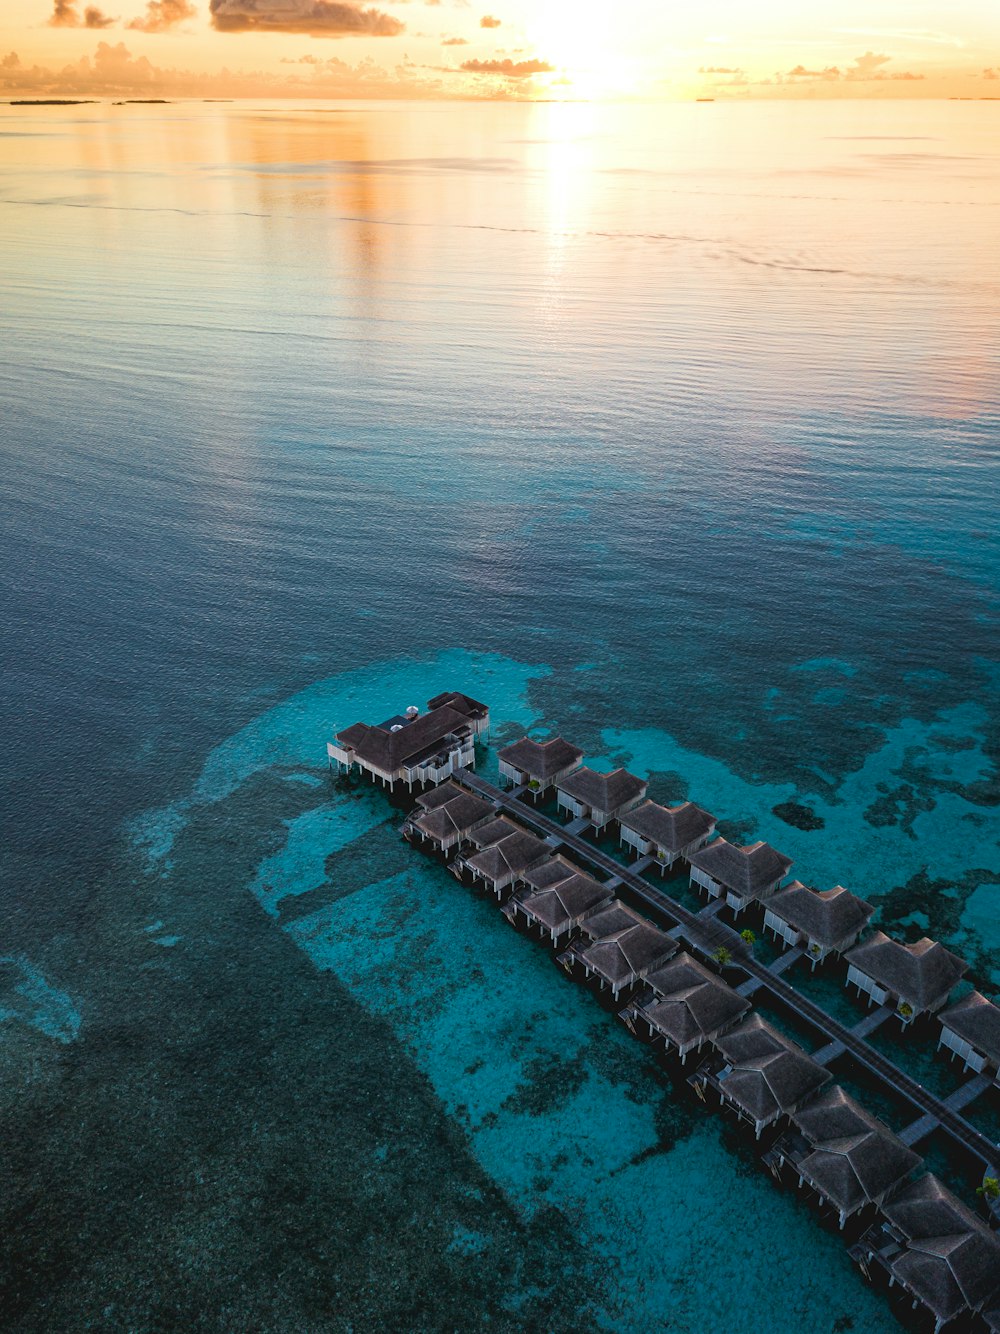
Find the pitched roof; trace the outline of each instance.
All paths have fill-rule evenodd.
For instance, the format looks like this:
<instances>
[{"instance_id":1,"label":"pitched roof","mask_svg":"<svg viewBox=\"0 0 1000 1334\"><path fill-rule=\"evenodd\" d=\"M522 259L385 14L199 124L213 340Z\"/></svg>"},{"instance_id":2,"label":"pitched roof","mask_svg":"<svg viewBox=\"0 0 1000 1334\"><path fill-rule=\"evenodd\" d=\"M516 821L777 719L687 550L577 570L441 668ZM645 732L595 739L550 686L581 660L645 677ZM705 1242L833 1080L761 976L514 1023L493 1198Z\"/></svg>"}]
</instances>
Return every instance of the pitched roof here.
<instances>
[{"instance_id":1,"label":"pitched roof","mask_svg":"<svg viewBox=\"0 0 1000 1334\"><path fill-rule=\"evenodd\" d=\"M883 1213L907 1238L906 1250L890 1262L890 1269L940 1318L948 1320L967 1308L976 1310L1000 1292L1000 1239L930 1173L902 1190L882 1205Z\"/></svg>"},{"instance_id":2,"label":"pitched roof","mask_svg":"<svg viewBox=\"0 0 1000 1334\"><path fill-rule=\"evenodd\" d=\"M664 807L652 801L647 801L621 816L620 825L665 848L676 852L711 833L715 826L715 817L693 803L687 802L674 807Z\"/></svg>"},{"instance_id":3,"label":"pitched roof","mask_svg":"<svg viewBox=\"0 0 1000 1334\"><path fill-rule=\"evenodd\" d=\"M614 934L646 919L632 909L627 907L620 900L616 899L609 904L588 915L580 925L580 938L592 941Z\"/></svg>"},{"instance_id":4,"label":"pitched roof","mask_svg":"<svg viewBox=\"0 0 1000 1334\"><path fill-rule=\"evenodd\" d=\"M414 818L413 823L428 837L442 841L456 834L463 834L479 821L485 819L494 809L489 802L474 795L465 793L457 796L437 808L423 812Z\"/></svg>"},{"instance_id":5,"label":"pitched roof","mask_svg":"<svg viewBox=\"0 0 1000 1334\"><path fill-rule=\"evenodd\" d=\"M756 1014L751 1014L738 1027L715 1039L715 1043L733 1069L719 1082L723 1094L741 1107L757 1121L764 1121L792 1109L831 1078L830 1074L809 1057L798 1045L780 1034Z\"/></svg>"},{"instance_id":6,"label":"pitched roof","mask_svg":"<svg viewBox=\"0 0 1000 1334\"><path fill-rule=\"evenodd\" d=\"M744 846L735 846L720 838L710 845L690 855L690 864L706 872L715 880L744 899L759 892L785 875L793 862L764 841Z\"/></svg>"},{"instance_id":7,"label":"pitched roof","mask_svg":"<svg viewBox=\"0 0 1000 1334\"><path fill-rule=\"evenodd\" d=\"M521 897L521 904L524 910L544 925L554 930L573 923L586 913L609 899L612 893L607 887L584 873L579 871L556 883Z\"/></svg>"},{"instance_id":8,"label":"pitched roof","mask_svg":"<svg viewBox=\"0 0 1000 1334\"><path fill-rule=\"evenodd\" d=\"M522 832L520 826L506 816L500 815L495 819L475 829L470 831L470 838L477 848L482 848L518 832Z\"/></svg>"},{"instance_id":9,"label":"pitched roof","mask_svg":"<svg viewBox=\"0 0 1000 1334\"><path fill-rule=\"evenodd\" d=\"M354 749L361 760L387 773L395 772L404 764L430 754L450 736L469 733L469 717L450 705L443 705L408 722L397 724L398 730L358 722L338 733L336 740Z\"/></svg>"},{"instance_id":10,"label":"pitched roof","mask_svg":"<svg viewBox=\"0 0 1000 1334\"><path fill-rule=\"evenodd\" d=\"M962 1000L942 1013L940 1017L943 1024L995 1062L1000 1063L1000 1007L974 990Z\"/></svg>"},{"instance_id":11,"label":"pitched roof","mask_svg":"<svg viewBox=\"0 0 1000 1334\"><path fill-rule=\"evenodd\" d=\"M732 1023L750 1008L751 1003L686 953L680 953L674 960L646 975L646 982L656 993L655 998L642 1006L642 1011L660 1032L681 1046L712 1036L728 1024Z\"/></svg>"},{"instance_id":12,"label":"pitched roof","mask_svg":"<svg viewBox=\"0 0 1000 1334\"><path fill-rule=\"evenodd\" d=\"M428 709L432 710L447 705L469 718L477 721L487 717L489 710L488 705L472 698L460 692L443 692L428 701Z\"/></svg>"},{"instance_id":13,"label":"pitched roof","mask_svg":"<svg viewBox=\"0 0 1000 1334\"><path fill-rule=\"evenodd\" d=\"M949 992L967 970L967 964L940 944L925 937L914 944L905 944L876 931L868 940L849 951L845 956L849 963L894 994L912 1003L920 1010L931 1008Z\"/></svg>"},{"instance_id":14,"label":"pitched roof","mask_svg":"<svg viewBox=\"0 0 1000 1334\"><path fill-rule=\"evenodd\" d=\"M578 952L578 956L591 968L613 985L621 985L641 976L654 965L676 953L679 947L674 939L645 919L637 918L632 924L600 938Z\"/></svg>"},{"instance_id":15,"label":"pitched roof","mask_svg":"<svg viewBox=\"0 0 1000 1334\"><path fill-rule=\"evenodd\" d=\"M499 759L539 780L546 780L581 762L584 752L558 736L542 742L527 737L523 737L500 750L497 755Z\"/></svg>"},{"instance_id":16,"label":"pitched roof","mask_svg":"<svg viewBox=\"0 0 1000 1334\"><path fill-rule=\"evenodd\" d=\"M557 855L541 865L526 872L523 878L526 884L537 891L550 888L561 881L580 873L580 868L563 856Z\"/></svg>"},{"instance_id":17,"label":"pitched roof","mask_svg":"<svg viewBox=\"0 0 1000 1334\"><path fill-rule=\"evenodd\" d=\"M416 805L425 810L433 810L458 796L463 794L465 790L450 779L445 782L416 797Z\"/></svg>"},{"instance_id":18,"label":"pitched roof","mask_svg":"<svg viewBox=\"0 0 1000 1334\"><path fill-rule=\"evenodd\" d=\"M511 872L515 874L525 869L550 850L550 845L526 831L520 830L493 843L466 859L467 863L488 878L495 881Z\"/></svg>"},{"instance_id":19,"label":"pitched roof","mask_svg":"<svg viewBox=\"0 0 1000 1334\"><path fill-rule=\"evenodd\" d=\"M900 1141L890 1129L868 1112L840 1087L836 1085L792 1114L792 1119L811 1147L810 1152L795 1164L799 1173L839 1208L849 1213L883 1196L889 1189L905 1179L920 1164L920 1157Z\"/></svg>"},{"instance_id":20,"label":"pitched roof","mask_svg":"<svg viewBox=\"0 0 1000 1334\"><path fill-rule=\"evenodd\" d=\"M797 880L768 899L767 909L812 940L826 946L831 946L860 932L867 924L874 912L874 907L839 885L827 891L818 891Z\"/></svg>"},{"instance_id":21,"label":"pitched roof","mask_svg":"<svg viewBox=\"0 0 1000 1334\"><path fill-rule=\"evenodd\" d=\"M576 800L603 812L611 812L628 802L645 794L647 783L622 767L607 774L600 773L588 767L583 767L570 774L559 782L559 791L565 793Z\"/></svg>"}]
</instances>

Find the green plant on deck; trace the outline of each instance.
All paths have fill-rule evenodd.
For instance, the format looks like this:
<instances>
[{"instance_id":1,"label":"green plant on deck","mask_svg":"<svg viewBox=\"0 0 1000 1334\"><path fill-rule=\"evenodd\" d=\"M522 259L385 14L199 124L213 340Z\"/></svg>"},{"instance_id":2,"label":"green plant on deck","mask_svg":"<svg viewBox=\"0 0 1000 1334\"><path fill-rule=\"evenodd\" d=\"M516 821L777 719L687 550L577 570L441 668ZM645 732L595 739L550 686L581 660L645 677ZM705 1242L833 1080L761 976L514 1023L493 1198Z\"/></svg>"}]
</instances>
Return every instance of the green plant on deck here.
<instances>
[{"instance_id":1,"label":"green plant on deck","mask_svg":"<svg viewBox=\"0 0 1000 1334\"><path fill-rule=\"evenodd\" d=\"M746 944L751 947L756 943L756 936L752 929L746 928L740 932L740 939Z\"/></svg>"},{"instance_id":2,"label":"green plant on deck","mask_svg":"<svg viewBox=\"0 0 1000 1334\"><path fill-rule=\"evenodd\" d=\"M985 1199L990 1202L1000 1199L1000 1179L988 1176L984 1178L982 1186L977 1188L977 1195Z\"/></svg>"},{"instance_id":3,"label":"green plant on deck","mask_svg":"<svg viewBox=\"0 0 1000 1334\"><path fill-rule=\"evenodd\" d=\"M531 779L528 784L529 790L535 792L539 790L541 785L538 779Z\"/></svg>"},{"instance_id":4,"label":"green plant on deck","mask_svg":"<svg viewBox=\"0 0 1000 1334\"><path fill-rule=\"evenodd\" d=\"M724 946L720 946L714 953L713 957L718 964L723 967L730 963L732 958L730 950Z\"/></svg>"},{"instance_id":5,"label":"green plant on deck","mask_svg":"<svg viewBox=\"0 0 1000 1334\"><path fill-rule=\"evenodd\" d=\"M913 1007L908 1002L903 1001L898 1008L898 1012L903 1018L908 1019L914 1014Z\"/></svg>"}]
</instances>

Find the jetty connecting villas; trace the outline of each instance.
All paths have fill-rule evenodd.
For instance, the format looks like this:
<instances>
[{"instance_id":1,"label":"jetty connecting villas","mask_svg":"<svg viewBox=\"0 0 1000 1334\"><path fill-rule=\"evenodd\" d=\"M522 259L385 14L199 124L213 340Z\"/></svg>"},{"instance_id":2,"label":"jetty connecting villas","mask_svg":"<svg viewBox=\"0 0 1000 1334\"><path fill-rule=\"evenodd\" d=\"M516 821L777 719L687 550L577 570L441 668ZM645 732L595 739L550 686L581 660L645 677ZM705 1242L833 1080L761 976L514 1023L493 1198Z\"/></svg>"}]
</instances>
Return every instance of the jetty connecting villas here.
<instances>
[{"instance_id":1,"label":"jetty connecting villas","mask_svg":"<svg viewBox=\"0 0 1000 1334\"><path fill-rule=\"evenodd\" d=\"M822 892L797 881L784 885L792 860L762 841L741 848L715 837L716 818L690 801L670 808L646 799L646 782L621 768L606 775L583 765L583 752L561 738L516 740L498 752L504 791L473 773L477 749L489 736L489 709L466 695L453 691L373 727L360 722L339 732L327 747L331 768L418 793L400 831L410 842L443 859L459 880L496 897L507 920L548 945L569 975L593 987L633 1034L681 1066L693 1052L701 1061L686 1082L703 1099L717 1104L750 1129L772 1174L805 1193L853 1239L850 1254L871 1280L880 1275L932 1328L1000 1330L1000 1205L990 1204L988 1220L978 1216L924 1168L916 1144L937 1131L984 1170L984 1200L1000 1170L1000 1147L962 1116L963 1109L987 1089L1000 1090L1000 1008L975 990L946 1008L967 966L943 946L927 938L910 945L868 928L873 907L840 885ZM899 1036L934 1023L940 1047L973 1076L949 1097L938 1097L867 1040L871 1030L895 1015ZM801 958L815 969L846 968L845 983L867 1000L871 1011L851 1028L781 976ZM831 1067L842 1059L874 1081L891 1102L912 1106L914 1119L897 1133L836 1084ZM768 966L755 956L731 922L751 910L785 951ZM709 905L695 913L644 876L684 869ZM762 996L821 1043L810 1052L753 1009ZM636 860L628 868L602 845L611 829Z\"/></svg>"}]
</instances>

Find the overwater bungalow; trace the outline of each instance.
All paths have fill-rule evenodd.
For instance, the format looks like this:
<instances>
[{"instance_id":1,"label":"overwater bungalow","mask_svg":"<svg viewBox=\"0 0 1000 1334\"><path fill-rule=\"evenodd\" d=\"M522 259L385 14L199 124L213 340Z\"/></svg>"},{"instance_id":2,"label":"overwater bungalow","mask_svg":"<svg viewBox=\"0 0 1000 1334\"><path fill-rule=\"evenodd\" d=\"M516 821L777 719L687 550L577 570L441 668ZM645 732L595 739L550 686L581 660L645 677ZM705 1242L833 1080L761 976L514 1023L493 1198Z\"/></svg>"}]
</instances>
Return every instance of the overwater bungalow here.
<instances>
[{"instance_id":1,"label":"overwater bungalow","mask_svg":"<svg viewBox=\"0 0 1000 1334\"><path fill-rule=\"evenodd\" d=\"M674 955L679 947L674 939L617 899L610 904L597 909L581 921L577 938L559 958L560 964L571 974L579 967L587 980L596 979L601 990L609 989L615 1001L628 988L641 980L652 970Z\"/></svg>"},{"instance_id":2,"label":"overwater bungalow","mask_svg":"<svg viewBox=\"0 0 1000 1334\"><path fill-rule=\"evenodd\" d=\"M908 944L892 939L880 931L875 931L870 938L846 954L849 966L847 984L856 986L859 993L869 996L869 1004L893 1004L902 1023L908 1024L920 1016L934 1013L944 1005L951 991L967 970L967 964L940 944L925 937L916 943Z\"/></svg>"},{"instance_id":3,"label":"overwater bungalow","mask_svg":"<svg viewBox=\"0 0 1000 1334\"><path fill-rule=\"evenodd\" d=\"M632 808L645 797L648 783L622 768L606 773L601 773L588 767L583 767L575 770L556 784L559 807L575 818L585 818L597 832L601 831L613 820Z\"/></svg>"},{"instance_id":4,"label":"overwater bungalow","mask_svg":"<svg viewBox=\"0 0 1000 1334\"><path fill-rule=\"evenodd\" d=\"M992 1075L995 1081L1000 1080L1000 1008L977 991L973 992L940 1015L942 1030L939 1044L963 1059L965 1069Z\"/></svg>"},{"instance_id":5,"label":"overwater bungalow","mask_svg":"<svg viewBox=\"0 0 1000 1334\"><path fill-rule=\"evenodd\" d=\"M693 803L687 802L674 807L665 807L647 800L619 817L621 846L631 846L639 856L654 856L662 874L679 860L688 857L706 844L715 831L716 818Z\"/></svg>"},{"instance_id":6,"label":"overwater bungalow","mask_svg":"<svg viewBox=\"0 0 1000 1334\"><path fill-rule=\"evenodd\" d=\"M448 800L429 809L420 809L414 812L402 827L403 836L410 840L429 844L441 854L461 845L475 829L494 819L497 814L492 804L484 799L455 788L455 795Z\"/></svg>"},{"instance_id":7,"label":"overwater bungalow","mask_svg":"<svg viewBox=\"0 0 1000 1334\"><path fill-rule=\"evenodd\" d=\"M724 896L727 903L735 912L740 912L753 902L765 899L774 893L792 865L792 860L762 841L747 846L736 846L721 838L690 855L691 884L699 886L712 897Z\"/></svg>"},{"instance_id":8,"label":"overwater bungalow","mask_svg":"<svg viewBox=\"0 0 1000 1334\"><path fill-rule=\"evenodd\" d=\"M819 891L795 880L767 900L763 927L787 945L803 947L813 967L829 956L842 953L851 947L868 924L874 912L873 906L839 885L829 890Z\"/></svg>"},{"instance_id":9,"label":"overwater bungalow","mask_svg":"<svg viewBox=\"0 0 1000 1334\"><path fill-rule=\"evenodd\" d=\"M498 751L500 779L506 780L516 787L527 786L536 798L544 796L562 779L581 765L583 751L557 736L541 743L526 736Z\"/></svg>"},{"instance_id":10,"label":"overwater bungalow","mask_svg":"<svg viewBox=\"0 0 1000 1334\"><path fill-rule=\"evenodd\" d=\"M795 1043L781 1034L757 1014L752 1014L737 1027L715 1039L718 1055L707 1060L690 1081L702 1097L707 1086L716 1090L723 1105L727 1105L743 1120L752 1125L758 1140L764 1128L793 1112L814 1095L831 1079L830 1074Z\"/></svg>"},{"instance_id":11,"label":"overwater bungalow","mask_svg":"<svg viewBox=\"0 0 1000 1334\"><path fill-rule=\"evenodd\" d=\"M399 783L405 783L408 789L428 783L439 783L461 769L474 767L476 738L489 734L489 707L462 694L452 692L435 697L424 714L415 705L377 725L358 722L337 733L334 741L327 744L329 763L341 773L348 773L355 769L369 774L373 782L380 782L391 790Z\"/></svg>"},{"instance_id":12,"label":"overwater bungalow","mask_svg":"<svg viewBox=\"0 0 1000 1334\"><path fill-rule=\"evenodd\" d=\"M565 858L556 857L525 873L521 878L522 883L504 907L504 913L513 924L535 925L553 944L557 944L579 926L587 915L613 899L613 891L581 870Z\"/></svg>"},{"instance_id":13,"label":"overwater bungalow","mask_svg":"<svg viewBox=\"0 0 1000 1334\"><path fill-rule=\"evenodd\" d=\"M472 828L468 834L468 841L478 850L497 842L515 833L522 832L522 827L509 817L505 815L496 815L496 817Z\"/></svg>"},{"instance_id":14,"label":"overwater bungalow","mask_svg":"<svg viewBox=\"0 0 1000 1334\"><path fill-rule=\"evenodd\" d=\"M552 853L552 846L525 830L514 825L514 831L483 846L477 851L460 858L456 864L459 874L464 870L471 876L473 883L480 883L486 887L498 898L528 871L550 857ZM474 842L479 836L480 830L473 830L469 836Z\"/></svg>"},{"instance_id":15,"label":"overwater bungalow","mask_svg":"<svg viewBox=\"0 0 1000 1334\"><path fill-rule=\"evenodd\" d=\"M461 795L465 794L466 789L450 779L417 795L415 799L415 806L421 810L434 810Z\"/></svg>"},{"instance_id":16,"label":"overwater bungalow","mask_svg":"<svg viewBox=\"0 0 1000 1334\"><path fill-rule=\"evenodd\" d=\"M869 1276L873 1267L887 1274L890 1286L900 1285L911 1298L914 1309L923 1308L934 1321L935 1334L956 1319L995 1308L1000 1300L1000 1239L934 1176L929 1174L902 1188L882 1205L883 1223L870 1229L850 1252Z\"/></svg>"},{"instance_id":17,"label":"overwater bungalow","mask_svg":"<svg viewBox=\"0 0 1000 1334\"><path fill-rule=\"evenodd\" d=\"M750 1002L688 954L683 951L670 961L647 974L642 992L622 1011L620 1017L633 1032L651 1038L662 1038L667 1051L677 1054L683 1063L690 1051L696 1051L739 1021L750 1008Z\"/></svg>"},{"instance_id":18,"label":"overwater bungalow","mask_svg":"<svg viewBox=\"0 0 1000 1334\"><path fill-rule=\"evenodd\" d=\"M490 733L490 715L488 706L460 692L443 692L428 701L427 708L432 711L442 707L451 707L464 715L468 719L474 734L484 741L488 740Z\"/></svg>"},{"instance_id":19,"label":"overwater bungalow","mask_svg":"<svg viewBox=\"0 0 1000 1334\"><path fill-rule=\"evenodd\" d=\"M921 1163L920 1157L899 1140L889 1128L863 1108L841 1088L836 1085L791 1113L792 1129L778 1140L767 1157L776 1173L787 1164L797 1174L799 1187L810 1187L823 1203L834 1207L842 1230L848 1219L870 1205L881 1205L887 1196L905 1182Z\"/></svg>"}]
</instances>

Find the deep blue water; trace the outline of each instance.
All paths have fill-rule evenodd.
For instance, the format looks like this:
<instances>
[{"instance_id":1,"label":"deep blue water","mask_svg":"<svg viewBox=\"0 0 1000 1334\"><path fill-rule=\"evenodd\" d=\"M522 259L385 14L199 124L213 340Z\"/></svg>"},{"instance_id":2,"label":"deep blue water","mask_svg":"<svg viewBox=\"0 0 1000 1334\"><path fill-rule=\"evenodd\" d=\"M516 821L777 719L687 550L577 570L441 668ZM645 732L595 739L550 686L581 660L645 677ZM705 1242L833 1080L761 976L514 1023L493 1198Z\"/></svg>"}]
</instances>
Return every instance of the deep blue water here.
<instances>
[{"instance_id":1,"label":"deep blue water","mask_svg":"<svg viewBox=\"0 0 1000 1334\"><path fill-rule=\"evenodd\" d=\"M598 760L648 772L655 797L698 799L740 836L769 838L811 884L845 883L878 903L882 925L912 938L928 932L961 950L988 995L1000 987L1000 788L997 777L999 133L989 106L824 104L703 108L465 107L3 109L0 150L4 629L0 1028L5 1145L3 1308L10 1329L665 1328L892 1330L895 1320L802 1203L778 1192L721 1122L697 1113L603 1012L490 910L400 845L384 799L331 788L322 764L329 731L456 687L490 701L502 732L529 726L562 730ZM806 832L773 812L792 800L825 822Z\"/></svg>"}]
</instances>

